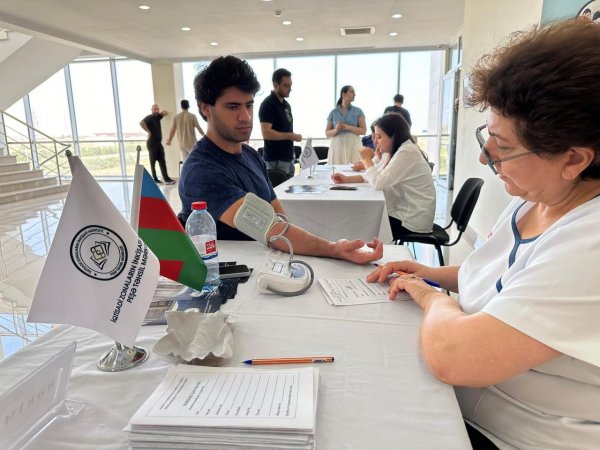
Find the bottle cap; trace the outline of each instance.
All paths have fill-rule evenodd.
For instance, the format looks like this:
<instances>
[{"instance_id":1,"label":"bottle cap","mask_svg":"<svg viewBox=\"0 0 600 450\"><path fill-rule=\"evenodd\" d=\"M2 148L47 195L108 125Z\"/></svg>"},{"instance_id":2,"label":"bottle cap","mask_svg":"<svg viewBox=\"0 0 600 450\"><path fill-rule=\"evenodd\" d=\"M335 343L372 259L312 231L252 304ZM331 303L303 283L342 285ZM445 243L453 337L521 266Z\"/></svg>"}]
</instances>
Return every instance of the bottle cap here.
<instances>
[{"instance_id":1,"label":"bottle cap","mask_svg":"<svg viewBox=\"0 0 600 450\"><path fill-rule=\"evenodd\" d=\"M207 209L207 203L204 201L198 201L192 203L191 208L193 210L203 210Z\"/></svg>"}]
</instances>

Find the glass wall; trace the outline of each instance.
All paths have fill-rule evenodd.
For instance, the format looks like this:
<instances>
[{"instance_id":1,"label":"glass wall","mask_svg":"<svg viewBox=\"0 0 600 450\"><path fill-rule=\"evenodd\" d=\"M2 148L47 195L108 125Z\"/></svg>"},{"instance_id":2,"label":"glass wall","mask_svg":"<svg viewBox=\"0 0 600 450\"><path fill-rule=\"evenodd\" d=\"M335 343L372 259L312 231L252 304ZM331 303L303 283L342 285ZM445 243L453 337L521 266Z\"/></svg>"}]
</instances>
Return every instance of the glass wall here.
<instances>
[{"instance_id":1,"label":"glass wall","mask_svg":"<svg viewBox=\"0 0 600 450\"><path fill-rule=\"evenodd\" d=\"M335 105L341 86L348 84L354 86L356 93L355 105L364 110L367 126L382 114L385 107L393 104L393 96L400 91L405 97L405 107L410 111L413 123L412 131L419 139L419 143L435 162L437 161L439 122L439 88L444 66L444 51L431 51L389 52L248 59L262 85L255 98L254 127L250 143L256 148L263 145L258 116L260 104L272 89L272 72L282 67L292 71L293 87L289 100L294 116L294 130L306 137L312 137L314 145L328 145L329 141L325 136L326 118ZM132 177L137 145L142 146L141 161L146 163L148 158L145 148L145 134L139 126L140 120L149 113L154 96L153 92L151 66L142 62L117 58L76 61L57 73L13 106L8 111L58 140L71 142L95 177L118 178ZM194 105L193 78L209 61L182 63L184 96ZM18 139L26 143L30 138L25 127L13 123L14 130L6 130L10 138ZM202 128L207 128L194 107L191 111L198 115ZM42 144L43 136L36 136L35 140Z\"/></svg>"},{"instance_id":2,"label":"glass wall","mask_svg":"<svg viewBox=\"0 0 600 450\"><path fill-rule=\"evenodd\" d=\"M62 142L71 142L73 139L66 88L64 70L60 70L42 84L29 93L29 97L33 126L53 138ZM37 136L35 139L44 140L44 136Z\"/></svg>"},{"instance_id":3,"label":"glass wall","mask_svg":"<svg viewBox=\"0 0 600 450\"><path fill-rule=\"evenodd\" d=\"M145 146L147 134L139 125L140 120L150 113L151 106L154 102L151 70L148 64L133 60L117 60L115 63L121 124L123 137L126 174L132 177L134 173L137 154L136 149L138 145L143 149L140 155L140 163L149 168L149 156Z\"/></svg>"},{"instance_id":4,"label":"glass wall","mask_svg":"<svg viewBox=\"0 0 600 450\"><path fill-rule=\"evenodd\" d=\"M292 73L292 90L288 100L291 106L294 120L294 130L305 138L319 138L324 137L325 133L327 115L334 105L335 81L335 56L313 56L309 57L277 58L277 68L285 68Z\"/></svg>"},{"instance_id":5,"label":"glass wall","mask_svg":"<svg viewBox=\"0 0 600 450\"><path fill-rule=\"evenodd\" d=\"M343 55L338 57L336 100L337 101L341 88L345 85L352 85L357 93L353 105L361 108L365 115L367 129L370 124L382 115L385 108L393 104L393 97L397 94L398 80L398 53L374 53L361 55Z\"/></svg>"},{"instance_id":6,"label":"glass wall","mask_svg":"<svg viewBox=\"0 0 600 450\"><path fill-rule=\"evenodd\" d=\"M400 90L404 98L404 107L408 109L411 115L413 133L418 134L428 134L436 132L438 130L429 129L430 101L431 52L403 52L400 73ZM441 81L441 72L438 75L438 82Z\"/></svg>"}]
</instances>

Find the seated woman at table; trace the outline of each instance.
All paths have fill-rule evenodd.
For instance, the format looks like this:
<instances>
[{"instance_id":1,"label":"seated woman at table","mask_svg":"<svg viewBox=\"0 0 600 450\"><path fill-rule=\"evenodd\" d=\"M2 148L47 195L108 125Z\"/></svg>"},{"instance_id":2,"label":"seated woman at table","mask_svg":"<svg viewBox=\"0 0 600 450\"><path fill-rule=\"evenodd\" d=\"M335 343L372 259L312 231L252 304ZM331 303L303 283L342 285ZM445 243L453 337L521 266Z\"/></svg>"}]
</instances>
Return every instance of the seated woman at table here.
<instances>
[{"instance_id":1,"label":"seated woman at table","mask_svg":"<svg viewBox=\"0 0 600 450\"><path fill-rule=\"evenodd\" d=\"M504 183L504 188L513 199L497 221L488 240L465 260L461 267L430 268L412 261L392 262L368 275L368 281L384 282L389 273L406 272L390 286L390 299L404 289L425 312L420 334L423 357L437 378L455 386L463 417L500 448L539 449L592 449L600 446L600 294L597 265L600 260L600 129L597 122L600 115L600 26L576 20L557 23L513 35L508 44L483 57L470 74L473 104L490 109L487 123L475 131L482 151L479 157ZM444 288L461 293L458 302L423 282L423 278L436 281Z\"/></svg>"},{"instance_id":2,"label":"seated woman at table","mask_svg":"<svg viewBox=\"0 0 600 450\"><path fill-rule=\"evenodd\" d=\"M376 121L374 135L380 157L376 160L376 156L372 150L364 148L360 151L361 160L366 170L363 175L346 175L334 172L331 179L336 183L358 183L367 181L377 190L383 190L394 239L399 239L407 233L426 233L432 230L436 204L436 194L430 167L423 153L416 144L406 121L400 115L390 114L382 117Z\"/></svg>"}]
</instances>

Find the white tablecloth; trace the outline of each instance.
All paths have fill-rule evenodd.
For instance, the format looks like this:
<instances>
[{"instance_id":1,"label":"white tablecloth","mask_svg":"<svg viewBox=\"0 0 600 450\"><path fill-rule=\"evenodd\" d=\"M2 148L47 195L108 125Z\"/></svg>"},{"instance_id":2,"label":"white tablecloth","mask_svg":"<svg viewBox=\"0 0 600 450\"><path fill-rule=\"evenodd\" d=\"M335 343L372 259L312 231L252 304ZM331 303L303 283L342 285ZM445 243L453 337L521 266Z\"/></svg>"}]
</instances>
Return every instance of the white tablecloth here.
<instances>
[{"instance_id":1,"label":"white tablecloth","mask_svg":"<svg viewBox=\"0 0 600 450\"><path fill-rule=\"evenodd\" d=\"M317 165L311 179L309 175L308 169L303 171L298 175L288 180L275 188L276 193L292 223L301 227L317 235L332 241L344 238L349 239L362 239L368 241L378 236L383 242L388 243L392 241L392 236L383 192L374 190L368 183L344 184L344 186L355 186L359 188L355 191L328 190L333 183L331 177L333 170L332 166ZM326 187L325 193L291 193L285 192L288 187L293 185L322 185ZM350 175L358 173L351 172L348 166L336 166L335 171Z\"/></svg>"},{"instance_id":2,"label":"white tablecloth","mask_svg":"<svg viewBox=\"0 0 600 450\"><path fill-rule=\"evenodd\" d=\"M418 332L421 316L419 308L411 302L392 302L373 305L338 307L329 306L316 284L303 296L288 298L257 294L254 285L256 271L247 283L240 285L237 296L227 302L223 309L237 317L234 333L235 351L227 366L241 366L241 360L260 357L329 354L335 357L335 363L318 365L321 373L316 435L316 449L339 449L374 450L397 449L466 449L470 447L452 388L434 379L421 359L418 346ZM89 330L67 326L60 326L0 363L0 391L4 391L70 342L77 341L78 345L68 398L85 402L87 407L77 416L59 420L41 434L31 447L35 449L127 449L127 433L122 431L128 420L164 377L169 364L153 354L143 365L125 372L107 373L96 370L97 358L111 345L110 339ZM256 242L220 242L220 260L234 260L259 269L268 252ZM336 260L304 258L312 264L318 277L341 278L363 276L371 269ZM164 332L164 326L142 327L136 344L151 349L154 343ZM405 247L387 246L385 257L407 257Z\"/></svg>"}]
</instances>

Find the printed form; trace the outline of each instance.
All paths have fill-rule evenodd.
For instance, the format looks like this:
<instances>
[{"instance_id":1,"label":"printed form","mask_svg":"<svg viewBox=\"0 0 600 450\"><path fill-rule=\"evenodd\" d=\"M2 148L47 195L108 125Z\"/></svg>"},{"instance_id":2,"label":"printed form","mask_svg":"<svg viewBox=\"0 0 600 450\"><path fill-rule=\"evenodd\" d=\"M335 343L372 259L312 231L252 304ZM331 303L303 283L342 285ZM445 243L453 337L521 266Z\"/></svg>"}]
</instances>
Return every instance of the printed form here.
<instances>
[{"instance_id":1,"label":"printed form","mask_svg":"<svg viewBox=\"0 0 600 450\"><path fill-rule=\"evenodd\" d=\"M329 304L337 306L343 306L389 302L388 284L372 283L368 283L361 279L319 279L318 281L323 292ZM405 293L399 293L396 300L409 300L410 296Z\"/></svg>"},{"instance_id":2,"label":"printed form","mask_svg":"<svg viewBox=\"0 0 600 450\"><path fill-rule=\"evenodd\" d=\"M220 426L235 427L254 426L249 423L278 427L279 421L284 426L289 423L305 422L312 424L314 417L314 409L315 369L311 367L287 370L262 370L239 368L219 368L179 365L170 369L162 383L134 416L131 422L140 425L159 425Z\"/></svg>"}]
</instances>

